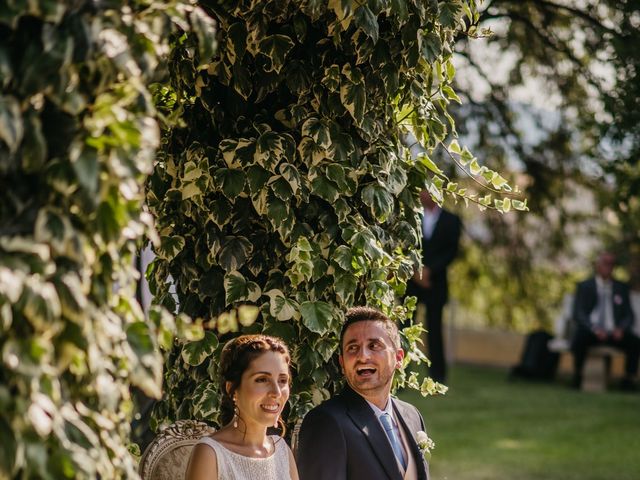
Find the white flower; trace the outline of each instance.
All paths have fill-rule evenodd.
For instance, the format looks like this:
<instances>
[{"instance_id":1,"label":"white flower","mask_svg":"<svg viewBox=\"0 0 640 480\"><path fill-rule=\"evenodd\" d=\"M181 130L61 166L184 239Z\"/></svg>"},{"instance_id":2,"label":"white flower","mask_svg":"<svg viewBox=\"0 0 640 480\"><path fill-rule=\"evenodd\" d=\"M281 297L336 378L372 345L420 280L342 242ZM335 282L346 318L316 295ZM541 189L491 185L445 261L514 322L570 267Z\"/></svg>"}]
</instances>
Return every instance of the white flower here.
<instances>
[{"instance_id":1,"label":"white flower","mask_svg":"<svg viewBox=\"0 0 640 480\"><path fill-rule=\"evenodd\" d=\"M431 438L423 431L417 431L415 437L419 448L424 458L428 458L427 457L435 447L435 444Z\"/></svg>"}]
</instances>

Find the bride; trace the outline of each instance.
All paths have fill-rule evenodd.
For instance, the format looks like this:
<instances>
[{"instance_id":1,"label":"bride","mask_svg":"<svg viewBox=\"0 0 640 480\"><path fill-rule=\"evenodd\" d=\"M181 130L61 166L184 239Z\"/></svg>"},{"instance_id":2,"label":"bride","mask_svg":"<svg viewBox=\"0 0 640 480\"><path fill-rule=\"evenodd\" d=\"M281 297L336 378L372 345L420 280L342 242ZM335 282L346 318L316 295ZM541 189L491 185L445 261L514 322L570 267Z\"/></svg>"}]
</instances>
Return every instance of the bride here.
<instances>
[{"instance_id":1,"label":"bride","mask_svg":"<svg viewBox=\"0 0 640 480\"><path fill-rule=\"evenodd\" d=\"M263 335L243 335L228 342L223 349L219 368L222 396L221 416L224 426L210 436L204 437L194 446L187 470L186 480L299 480L298 473L292 453L282 437L275 435L267 435L267 427L285 426L279 417L289 397L290 374L289 369L290 358L287 347L280 339Z\"/></svg>"}]
</instances>

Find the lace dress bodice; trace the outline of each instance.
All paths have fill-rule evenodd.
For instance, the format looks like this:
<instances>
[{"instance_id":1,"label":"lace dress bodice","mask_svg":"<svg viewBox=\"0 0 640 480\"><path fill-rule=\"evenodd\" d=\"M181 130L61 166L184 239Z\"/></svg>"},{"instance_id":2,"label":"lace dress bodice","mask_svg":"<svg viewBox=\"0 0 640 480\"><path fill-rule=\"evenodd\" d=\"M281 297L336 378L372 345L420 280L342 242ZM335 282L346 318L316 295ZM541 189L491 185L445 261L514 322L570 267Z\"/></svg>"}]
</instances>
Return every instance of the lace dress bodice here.
<instances>
[{"instance_id":1,"label":"lace dress bodice","mask_svg":"<svg viewBox=\"0 0 640 480\"><path fill-rule=\"evenodd\" d=\"M213 480L290 480L289 459L289 453L285 440L278 436L273 435L269 437L273 440L275 447L275 451L271 456L264 458L254 458L245 456L234 452L228 449L211 437L205 437L199 440L198 444L205 444L211 447L215 451L217 459L218 474L218 478Z\"/></svg>"}]
</instances>

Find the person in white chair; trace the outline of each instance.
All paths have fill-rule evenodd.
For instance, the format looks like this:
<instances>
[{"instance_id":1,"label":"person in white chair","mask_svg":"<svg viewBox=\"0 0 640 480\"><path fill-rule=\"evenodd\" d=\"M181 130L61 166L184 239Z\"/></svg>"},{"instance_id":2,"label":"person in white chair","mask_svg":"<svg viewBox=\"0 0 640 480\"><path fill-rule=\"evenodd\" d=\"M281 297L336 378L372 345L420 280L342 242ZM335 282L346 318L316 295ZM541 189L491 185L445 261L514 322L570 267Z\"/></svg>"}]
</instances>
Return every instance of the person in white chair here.
<instances>
[{"instance_id":1,"label":"person in white chair","mask_svg":"<svg viewBox=\"0 0 640 480\"><path fill-rule=\"evenodd\" d=\"M287 347L280 339L264 335L243 335L232 340L226 344L221 355L220 364L222 399L222 418L226 424L212 435L204 437L194 446L185 480L299 480L298 473L292 452L282 437L275 435L267 435L267 428L283 424L280 415L289 397L290 381L290 357Z\"/></svg>"}]
</instances>

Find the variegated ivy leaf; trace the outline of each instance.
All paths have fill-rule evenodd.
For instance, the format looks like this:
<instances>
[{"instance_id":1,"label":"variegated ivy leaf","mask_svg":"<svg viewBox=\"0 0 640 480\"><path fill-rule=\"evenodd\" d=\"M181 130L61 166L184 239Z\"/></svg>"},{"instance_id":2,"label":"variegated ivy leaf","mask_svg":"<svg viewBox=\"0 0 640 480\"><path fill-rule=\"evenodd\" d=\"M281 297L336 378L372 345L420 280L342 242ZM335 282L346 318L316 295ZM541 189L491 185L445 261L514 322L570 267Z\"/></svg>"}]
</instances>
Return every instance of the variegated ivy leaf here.
<instances>
[{"instance_id":1,"label":"variegated ivy leaf","mask_svg":"<svg viewBox=\"0 0 640 480\"><path fill-rule=\"evenodd\" d=\"M301 178L300 174L298 170L293 164L287 163L281 163L279 166L279 171L283 177L288 181L294 196L299 191L301 184Z\"/></svg>"},{"instance_id":2,"label":"variegated ivy leaf","mask_svg":"<svg viewBox=\"0 0 640 480\"><path fill-rule=\"evenodd\" d=\"M272 175L270 171L258 165L251 165L247 170L247 179L251 193L255 195L258 192L264 187Z\"/></svg>"},{"instance_id":3,"label":"variegated ivy leaf","mask_svg":"<svg viewBox=\"0 0 640 480\"><path fill-rule=\"evenodd\" d=\"M286 56L293 47L294 43L289 36L279 34L275 34L264 38L259 44L259 52L266 58L267 62L265 69L266 72L274 71L278 74L284 64Z\"/></svg>"},{"instance_id":4,"label":"variegated ivy leaf","mask_svg":"<svg viewBox=\"0 0 640 480\"><path fill-rule=\"evenodd\" d=\"M171 260L175 258L184 248L185 244L185 240L183 236L179 235L172 236L161 236L160 240L161 240L160 246L157 248L156 253L158 257L167 260Z\"/></svg>"},{"instance_id":5,"label":"variegated ivy leaf","mask_svg":"<svg viewBox=\"0 0 640 480\"><path fill-rule=\"evenodd\" d=\"M441 175L439 174L443 174L442 170L433 162L426 152L421 152L418 156L418 160L430 170L436 174Z\"/></svg>"},{"instance_id":6,"label":"variegated ivy leaf","mask_svg":"<svg viewBox=\"0 0 640 480\"><path fill-rule=\"evenodd\" d=\"M332 255L332 260L341 268L349 272L352 268L352 259L353 257L351 249L345 245L339 245L335 250Z\"/></svg>"},{"instance_id":7,"label":"variegated ivy leaf","mask_svg":"<svg viewBox=\"0 0 640 480\"><path fill-rule=\"evenodd\" d=\"M233 271L226 274L224 278L225 297L226 303L230 305L236 302L257 302L261 295L261 289L256 283L249 281L238 271Z\"/></svg>"},{"instance_id":8,"label":"variegated ivy leaf","mask_svg":"<svg viewBox=\"0 0 640 480\"><path fill-rule=\"evenodd\" d=\"M193 393L191 400L193 406L192 415L195 418L200 418L208 420L213 420L219 409L219 400L220 394L215 385L210 382L205 382L200 384Z\"/></svg>"},{"instance_id":9,"label":"variegated ivy leaf","mask_svg":"<svg viewBox=\"0 0 640 480\"><path fill-rule=\"evenodd\" d=\"M350 273L343 272L336 275L335 278L335 285L336 293L341 303L348 307L352 305L354 301L356 289L358 284L358 280L356 276Z\"/></svg>"},{"instance_id":10,"label":"variegated ivy leaf","mask_svg":"<svg viewBox=\"0 0 640 480\"><path fill-rule=\"evenodd\" d=\"M271 177L269 184L272 190L276 197L285 202L290 202L293 196L293 191L289 183L282 176L279 175Z\"/></svg>"},{"instance_id":11,"label":"variegated ivy leaf","mask_svg":"<svg viewBox=\"0 0 640 480\"><path fill-rule=\"evenodd\" d=\"M356 75L348 75L346 80L342 81L340 89L340 96L342 104L349 113L358 126L361 124L364 114L366 106L366 96L365 85L361 78L361 74ZM348 66L346 64L343 70L343 75ZM361 79L358 83L357 79Z\"/></svg>"},{"instance_id":12,"label":"variegated ivy leaf","mask_svg":"<svg viewBox=\"0 0 640 480\"><path fill-rule=\"evenodd\" d=\"M218 261L219 265L226 271L229 272L237 270L246 263L253 250L253 245L247 238L240 236L227 236L225 238L223 246L220 251Z\"/></svg>"},{"instance_id":13,"label":"variegated ivy leaf","mask_svg":"<svg viewBox=\"0 0 640 480\"><path fill-rule=\"evenodd\" d=\"M257 163L273 172L278 162L282 157L284 153L284 146L281 137L276 132L270 131L265 131L258 139L256 143L256 150L254 158Z\"/></svg>"},{"instance_id":14,"label":"variegated ivy leaf","mask_svg":"<svg viewBox=\"0 0 640 480\"><path fill-rule=\"evenodd\" d=\"M370 259L377 260L381 259L385 254L385 253L375 235L368 229L364 228L356 232L350 240L354 248L358 249Z\"/></svg>"},{"instance_id":15,"label":"variegated ivy leaf","mask_svg":"<svg viewBox=\"0 0 640 480\"><path fill-rule=\"evenodd\" d=\"M371 184L365 187L362 192L362 199L365 205L369 207L373 215L379 222L384 223L393 211L394 205L394 197L386 190L387 189L377 184Z\"/></svg>"},{"instance_id":16,"label":"variegated ivy leaf","mask_svg":"<svg viewBox=\"0 0 640 480\"><path fill-rule=\"evenodd\" d=\"M353 2L350 0L329 0L328 4L329 8L333 10L343 30L348 29L353 16Z\"/></svg>"},{"instance_id":17,"label":"variegated ivy leaf","mask_svg":"<svg viewBox=\"0 0 640 480\"><path fill-rule=\"evenodd\" d=\"M67 242L72 235L73 231L70 221L67 217L56 212L48 208L39 210L34 231L34 237L37 242L46 243L50 244L54 252L61 254L66 253L67 247Z\"/></svg>"},{"instance_id":18,"label":"variegated ivy leaf","mask_svg":"<svg viewBox=\"0 0 640 480\"><path fill-rule=\"evenodd\" d=\"M24 127L19 103L14 96L2 95L0 98L0 138L6 145L10 153L16 153L24 135Z\"/></svg>"},{"instance_id":19,"label":"variegated ivy leaf","mask_svg":"<svg viewBox=\"0 0 640 480\"><path fill-rule=\"evenodd\" d=\"M391 193L396 196L400 195L401 191L406 187L408 179L407 174L405 169L399 166L393 169L387 180L387 184Z\"/></svg>"},{"instance_id":20,"label":"variegated ivy leaf","mask_svg":"<svg viewBox=\"0 0 640 480\"><path fill-rule=\"evenodd\" d=\"M336 63L325 69L324 73L324 77L322 80L322 84L330 91L335 92L339 92L341 76L340 73L340 68Z\"/></svg>"},{"instance_id":21,"label":"variegated ivy leaf","mask_svg":"<svg viewBox=\"0 0 640 480\"><path fill-rule=\"evenodd\" d=\"M60 301L57 291L51 283L42 281L37 274L26 279L23 292L18 307L22 309L23 314L37 332L43 332L60 325L53 321L60 316L62 307Z\"/></svg>"},{"instance_id":22,"label":"variegated ivy leaf","mask_svg":"<svg viewBox=\"0 0 640 480\"><path fill-rule=\"evenodd\" d=\"M305 136L311 137L317 146L326 149L330 147L332 141L329 127L321 120L315 117L312 117L305 121L302 127L302 135Z\"/></svg>"},{"instance_id":23,"label":"variegated ivy leaf","mask_svg":"<svg viewBox=\"0 0 640 480\"><path fill-rule=\"evenodd\" d=\"M310 330L321 335L325 334L328 330L333 317L333 310L331 305L322 301L314 301L316 302L307 301L300 304L300 311L303 324Z\"/></svg>"},{"instance_id":24,"label":"variegated ivy leaf","mask_svg":"<svg viewBox=\"0 0 640 480\"><path fill-rule=\"evenodd\" d=\"M73 272L68 272L60 278L60 281L54 283L60 299L63 315L73 321L80 323L88 304L86 295L89 293L83 286L79 276Z\"/></svg>"},{"instance_id":25,"label":"variegated ivy leaf","mask_svg":"<svg viewBox=\"0 0 640 480\"><path fill-rule=\"evenodd\" d=\"M290 209L290 199L283 200L270 191L267 196L267 203L266 207L267 211L267 216L273 227L276 228L285 223L290 223L291 216Z\"/></svg>"},{"instance_id":26,"label":"variegated ivy leaf","mask_svg":"<svg viewBox=\"0 0 640 480\"><path fill-rule=\"evenodd\" d=\"M234 201L239 194L244 190L245 182L245 175L243 170L237 169L218 168L215 173L215 179L223 193L230 201Z\"/></svg>"},{"instance_id":27,"label":"variegated ivy leaf","mask_svg":"<svg viewBox=\"0 0 640 480\"><path fill-rule=\"evenodd\" d=\"M337 185L323 175L318 175L310 179L311 181L311 192L330 203L334 202L338 199L340 192Z\"/></svg>"},{"instance_id":28,"label":"variegated ivy leaf","mask_svg":"<svg viewBox=\"0 0 640 480\"><path fill-rule=\"evenodd\" d=\"M230 25L226 30L227 37L226 54L231 64L235 64L237 61L241 61L247 46L247 32L245 24L242 22L237 22Z\"/></svg>"},{"instance_id":29,"label":"variegated ivy leaf","mask_svg":"<svg viewBox=\"0 0 640 480\"><path fill-rule=\"evenodd\" d=\"M215 334L210 331L205 331L204 337L199 340L185 343L182 347L181 355L184 362L192 366L199 366L204 360L212 355L218 345L218 340Z\"/></svg>"},{"instance_id":30,"label":"variegated ivy leaf","mask_svg":"<svg viewBox=\"0 0 640 480\"><path fill-rule=\"evenodd\" d=\"M322 162L327 156L327 151L316 143L312 138L308 137L304 137L299 144L298 149L300 156L304 161L307 164L311 166L315 166Z\"/></svg>"},{"instance_id":31,"label":"variegated ivy leaf","mask_svg":"<svg viewBox=\"0 0 640 480\"><path fill-rule=\"evenodd\" d=\"M354 14L354 22L364 33L370 37L374 44L378 41L379 33L379 28L377 18L371 10L366 4L363 4L357 8Z\"/></svg>"},{"instance_id":32,"label":"variegated ivy leaf","mask_svg":"<svg viewBox=\"0 0 640 480\"><path fill-rule=\"evenodd\" d=\"M269 314L279 321L287 321L297 316L299 304L294 300L286 298L281 290L273 289L264 293L269 297Z\"/></svg>"}]
</instances>

